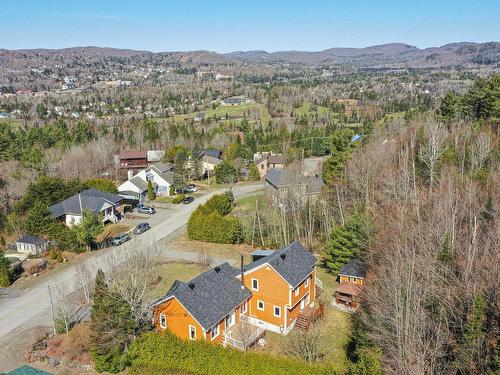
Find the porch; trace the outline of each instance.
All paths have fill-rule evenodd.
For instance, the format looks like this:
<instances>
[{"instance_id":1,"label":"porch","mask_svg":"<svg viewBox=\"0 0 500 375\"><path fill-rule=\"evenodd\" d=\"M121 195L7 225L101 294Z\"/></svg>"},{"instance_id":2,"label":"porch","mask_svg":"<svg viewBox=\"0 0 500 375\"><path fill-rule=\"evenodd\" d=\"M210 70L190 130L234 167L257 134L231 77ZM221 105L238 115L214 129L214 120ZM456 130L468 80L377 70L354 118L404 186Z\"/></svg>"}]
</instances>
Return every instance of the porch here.
<instances>
[{"instance_id":1,"label":"porch","mask_svg":"<svg viewBox=\"0 0 500 375\"><path fill-rule=\"evenodd\" d=\"M264 336L265 332L264 328L255 326L248 321L246 316L241 316L240 321L225 331L223 344L226 346L228 345L242 351L245 351L256 343L260 338Z\"/></svg>"}]
</instances>

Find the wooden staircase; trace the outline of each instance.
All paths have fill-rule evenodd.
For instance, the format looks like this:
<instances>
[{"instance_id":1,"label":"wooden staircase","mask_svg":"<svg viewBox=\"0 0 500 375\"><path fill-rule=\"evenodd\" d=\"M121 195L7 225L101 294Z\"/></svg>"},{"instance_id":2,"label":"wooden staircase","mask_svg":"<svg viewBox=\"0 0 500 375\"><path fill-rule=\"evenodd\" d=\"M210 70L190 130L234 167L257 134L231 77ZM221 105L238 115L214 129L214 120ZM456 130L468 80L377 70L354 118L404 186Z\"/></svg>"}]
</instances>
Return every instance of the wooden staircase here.
<instances>
[{"instance_id":1,"label":"wooden staircase","mask_svg":"<svg viewBox=\"0 0 500 375\"><path fill-rule=\"evenodd\" d=\"M324 313L324 304L320 304L318 308L305 307L303 311L299 314L295 322L295 327L302 331L306 331L311 328L311 327L316 320L323 317Z\"/></svg>"}]
</instances>

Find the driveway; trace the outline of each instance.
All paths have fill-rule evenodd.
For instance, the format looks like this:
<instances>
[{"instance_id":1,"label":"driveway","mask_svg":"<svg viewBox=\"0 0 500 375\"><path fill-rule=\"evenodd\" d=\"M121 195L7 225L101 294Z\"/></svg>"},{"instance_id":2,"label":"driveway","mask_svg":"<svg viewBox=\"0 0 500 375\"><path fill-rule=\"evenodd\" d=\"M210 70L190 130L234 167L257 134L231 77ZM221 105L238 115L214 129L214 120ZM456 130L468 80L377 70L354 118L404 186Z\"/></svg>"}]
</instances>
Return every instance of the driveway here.
<instances>
[{"instance_id":1,"label":"driveway","mask_svg":"<svg viewBox=\"0 0 500 375\"><path fill-rule=\"evenodd\" d=\"M40 325L51 326L50 302L48 290L48 286L58 283L66 284L69 293L75 290L74 281L76 273L75 266L71 266L56 274L31 288L26 290L20 295L13 294L3 295L0 299L0 338L15 330L28 329ZM212 196L224 190L208 192L200 196L192 203L188 205L183 204L170 207L159 213L156 220L155 215L150 218L152 229L139 236L134 236L132 240L118 247L114 247L92 253L89 258L84 260L94 271L100 268L107 272L109 265L105 260L106 256L116 254L126 248L133 249L138 252L148 249L147 244L157 244L160 240L167 239L172 236L184 226L192 212L201 204L205 202ZM195 260L196 254L192 252L186 252L170 250L166 248L159 249L161 256L175 260ZM251 194L263 188L262 184L234 186L234 193L235 197ZM216 259L223 262L227 260L221 259Z\"/></svg>"}]
</instances>

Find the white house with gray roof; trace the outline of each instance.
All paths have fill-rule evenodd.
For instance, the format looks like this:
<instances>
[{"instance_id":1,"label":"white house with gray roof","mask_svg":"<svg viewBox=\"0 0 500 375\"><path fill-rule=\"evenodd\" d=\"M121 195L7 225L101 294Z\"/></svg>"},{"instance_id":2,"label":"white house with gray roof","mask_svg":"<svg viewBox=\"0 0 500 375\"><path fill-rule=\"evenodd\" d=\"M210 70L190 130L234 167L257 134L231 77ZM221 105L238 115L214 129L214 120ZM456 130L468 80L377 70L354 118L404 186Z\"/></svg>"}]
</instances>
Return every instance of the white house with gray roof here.
<instances>
[{"instance_id":1,"label":"white house with gray roof","mask_svg":"<svg viewBox=\"0 0 500 375\"><path fill-rule=\"evenodd\" d=\"M62 221L69 227L80 224L83 218L83 215L86 210L99 215L103 223L110 222L115 223L121 220L121 213L119 207L124 198L118 195L94 189L87 189L64 200L49 207L53 217Z\"/></svg>"},{"instance_id":2,"label":"white house with gray roof","mask_svg":"<svg viewBox=\"0 0 500 375\"><path fill-rule=\"evenodd\" d=\"M158 162L142 170L134 176L132 176L118 187L119 193L132 192L136 193L140 195L140 200L144 200L147 194L148 181L152 181L153 189L157 195L161 195L168 196L170 192L170 187L174 184L173 168L173 164Z\"/></svg>"}]
</instances>

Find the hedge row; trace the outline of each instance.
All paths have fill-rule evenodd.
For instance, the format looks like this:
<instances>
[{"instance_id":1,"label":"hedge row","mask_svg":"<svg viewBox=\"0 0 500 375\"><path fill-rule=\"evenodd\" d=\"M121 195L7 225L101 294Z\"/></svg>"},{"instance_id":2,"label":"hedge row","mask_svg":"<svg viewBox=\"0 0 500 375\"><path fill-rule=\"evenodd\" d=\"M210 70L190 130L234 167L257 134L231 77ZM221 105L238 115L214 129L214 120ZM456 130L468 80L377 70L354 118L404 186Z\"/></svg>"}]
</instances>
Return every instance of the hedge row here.
<instances>
[{"instance_id":1,"label":"hedge row","mask_svg":"<svg viewBox=\"0 0 500 375\"><path fill-rule=\"evenodd\" d=\"M185 195L184 194L180 194L176 196L175 196L172 201L173 204L178 204L182 203L185 198Z\"/></svg>"},{"instance_id":2,"label":"hedge row","mask_svg":"<svg viewBox=\"0 0 500 375\"><path fill-rule=\"evenodd\" d=\"M221 195L216 195L209 200L203 205L199 206L190 217L187 224L187 232L190 239L216 243L241 243L244 238L244 229L239 219L235 217L230 217L226 216L231 210L231 198L226 194Z\"/></svg>"},{"instance_id":3,"label":"hedge row","mask_svg":"<svg viewBox=\"0 0 500 375\"><path fill-rule=\"evenodd\" d=\"M246 353L201 341L185 341L169 333L146 333L133 342L129 349L129 356L131 365L130 374L163 374L172 372L184 374L215 375L268 375L301 375L305 374L316 375L335 375L334 370L328 365L311 365L294 358L273 356L268 354L252 352Z\"/></svg>"}]
</instances>

